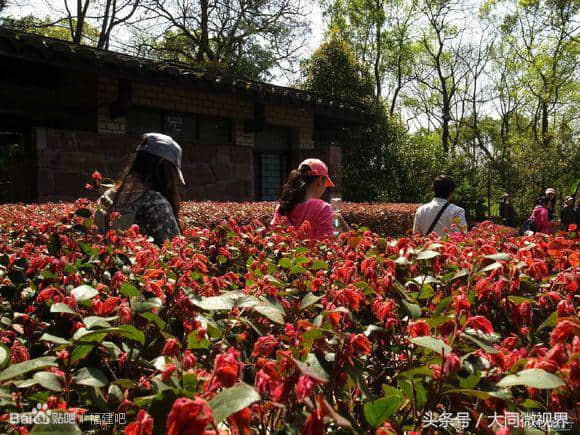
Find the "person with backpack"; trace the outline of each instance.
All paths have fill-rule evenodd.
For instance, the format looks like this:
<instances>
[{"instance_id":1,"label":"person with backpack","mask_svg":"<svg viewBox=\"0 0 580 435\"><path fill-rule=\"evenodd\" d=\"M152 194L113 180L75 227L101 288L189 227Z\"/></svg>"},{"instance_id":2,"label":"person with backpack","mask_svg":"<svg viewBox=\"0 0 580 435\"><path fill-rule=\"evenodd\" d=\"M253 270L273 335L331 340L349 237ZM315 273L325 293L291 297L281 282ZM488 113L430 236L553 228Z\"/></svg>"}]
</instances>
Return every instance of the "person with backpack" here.
<instances>
[{"instance_id":1,"label":"person with backpack","mask_svg":"<svg viewBox=\"0 0 580 435\"><path fill-rule=\"evenodd\" d=\"M511 195L507 193L504 193L501 201L499 205L499 211L502 224L506 226L513 227L515 226L515 211L513 206L512 199Z\"/></svg>"},{"instance_id":2,"label":"person with backpack","mask_svg":"<svg viewBox=\"0 0 580 435\"><path fill-rule=\"evenodd\" d=\"M334 237L334 227L333 220L336 214L331 205L321 199L328 187L335 187L329 176L328 169L325 163L318 159L307 159L302 162L297 169L292 171L282 189L279 202L270 225L285 225L299 228L304 222L309 221L308 237L312 239L321 239ZM339 218L343 224L343 219Z\"/></svg>"},{"instance_id":3,"label":"person with backpack","mask_svg":"<svg viewBox=\"0 0 580 435\"><path fill-rule=\"evenodd\" d=\"M157 245L162 245L165 241L181 234L179 214L180 200L178 190L178 183L185 184L181 170L182 148L169 136L158 133L145 134L134 155L113 187L107 190L99 199L94 221L100 232L105 233L111 229L118 230L126 230L134 224L138 225L141 233L152 237Z\"/></svg>"},{"instance_id":4,"label":"person with backpack","mask_svg":"<svg viewBox=\"0 0 580 435\"><path fill-rule=\"evenodd\" d=\"M534 232L539 233L549 234L553 233L555 228L557 224L549 219L549 211L547 207L548 201L547 197L541 197L536 200L536 205L529 219L533 222L534 228Z\"/></svg>"},{"instance_id":5,"label":"person with backpack","mask_svg":"<svg viewBox=\"0 0 580 435\"><path fill-rule=\"evenodd\" d=\"M440 175L433 181L433 187L435 196L432 201L419 207L415 215L413 230L414 233L419 233L425 236L432 232L436 232L440 236L444 235L445 230L449 232L453 230L463 232L467 231L467 225L465 217L465 210L451 203L456 185L452 178L446 175Z\"/></svg>"}]
</instances>

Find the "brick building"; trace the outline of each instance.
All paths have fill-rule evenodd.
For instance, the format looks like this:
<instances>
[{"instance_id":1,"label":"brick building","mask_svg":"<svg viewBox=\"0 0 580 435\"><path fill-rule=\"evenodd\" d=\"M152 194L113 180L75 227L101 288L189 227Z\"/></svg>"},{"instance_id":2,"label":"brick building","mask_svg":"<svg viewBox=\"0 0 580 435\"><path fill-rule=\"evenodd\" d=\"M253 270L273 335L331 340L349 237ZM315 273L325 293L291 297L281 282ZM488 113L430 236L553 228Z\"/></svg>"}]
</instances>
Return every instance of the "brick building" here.
<instances>
[{"instance_id":1,"label":"brick building","mask_svg":"<svg viewBox=\"0 0 580 435\"><path fill-rule=\"evenodd\" d=\"M319 157L328 163L331 174L340 190L341 136L345 130L367 122L367 116L357 108L302 91L195 70L187 66L149 60L0 28L0 192L0 201L30 201L67 200L89 195L84 188L94 168L114 179L137 145L143 132L161 131L174 137L183 148L183 171L187 184L182 193L183 199L210 200L271 200L277 197L282 182L291 168L307 157Z\"/></svg>"}]
</instances>

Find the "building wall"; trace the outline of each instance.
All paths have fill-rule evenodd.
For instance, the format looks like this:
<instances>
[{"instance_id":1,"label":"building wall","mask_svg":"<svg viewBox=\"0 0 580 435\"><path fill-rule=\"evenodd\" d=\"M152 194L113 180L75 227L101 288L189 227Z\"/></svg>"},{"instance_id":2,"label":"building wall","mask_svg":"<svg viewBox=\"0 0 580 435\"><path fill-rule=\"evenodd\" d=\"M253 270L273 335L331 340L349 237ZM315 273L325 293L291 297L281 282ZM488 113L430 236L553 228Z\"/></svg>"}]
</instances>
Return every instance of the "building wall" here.
<instances>
[{"instance_id":1,"label":"building wall","mask_svg":"<svg viewBox=\"0 0 580 435\"><path fill-rule=\"evenodd\" d=\"M194 200L232 200L245 201L252 200L254 195L254 133L244 133L244 121L252 119L254 114L254 104L242 95L230 95L210 92L191 87L179 87L174 83L161 81L154 83L139 79L131 82L131 104L159 109L224 117L232 120L232 142L207 144L177 139L183 149L183 172L187 185L182 191L182 198ZM106 177L115 179L140 141L140 136L127 134L127 116L112 118L110 107L118 99L119 83L116 78L98 76L97 81L97 132L43 128L36 129L38 173L37 192L39 201L60 200L71 200L82 196L95 197L97 193L92 193L84 188L94 170L98 170ZM314 113L296 107L277 105L265 105L265 123L269 125L292 127L293 141L288 161L293 166L306 157L318 157L327 162L334 180L340 187L340 149L335 147L316 149L313 139Z\"/></svg>"}]
</instances>

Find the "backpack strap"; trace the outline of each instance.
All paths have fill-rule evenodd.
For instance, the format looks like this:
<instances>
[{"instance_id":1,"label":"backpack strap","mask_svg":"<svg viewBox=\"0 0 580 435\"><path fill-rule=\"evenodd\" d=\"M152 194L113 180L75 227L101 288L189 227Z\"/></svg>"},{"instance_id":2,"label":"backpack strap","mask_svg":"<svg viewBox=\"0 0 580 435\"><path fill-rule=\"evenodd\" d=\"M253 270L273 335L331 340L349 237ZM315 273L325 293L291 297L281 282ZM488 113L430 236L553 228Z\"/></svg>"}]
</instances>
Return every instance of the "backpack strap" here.
<instances>
[{"instance_id":1,"label":"backpack strap","mask_svg":"<svg viewBox=\"0 0 580 435\"><path fill-rule=\"evenodd\" d=\"M426 234L427 235L431 233L436 225L440 219L442 215L447 208L450 204L449 202L446 202L439 211L434 220L430 226Z\"/></svg>"}]
</instances>

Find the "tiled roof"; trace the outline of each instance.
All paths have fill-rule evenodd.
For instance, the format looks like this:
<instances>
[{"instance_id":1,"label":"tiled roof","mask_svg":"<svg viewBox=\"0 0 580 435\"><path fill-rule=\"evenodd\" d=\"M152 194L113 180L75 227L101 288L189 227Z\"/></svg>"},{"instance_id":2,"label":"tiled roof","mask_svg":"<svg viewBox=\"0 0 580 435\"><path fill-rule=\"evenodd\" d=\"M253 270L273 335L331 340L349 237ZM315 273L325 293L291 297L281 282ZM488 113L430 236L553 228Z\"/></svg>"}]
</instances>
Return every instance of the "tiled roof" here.
<instances>
[{"instance_id":1,"label":"tiled roof","mask_svg":"<svg viewBox=\"0 0 580 435\"><path fill-rule=\"evenodd\" d=\"M77 44L68 41L31 34L0 27L0 54L8 56L46 62L54 64L71 64L92 67L96 65L112 68L119 71L127 71L133 74L160 74L169 78L173 78L206 82L215 88L229 89L236 89L255 96L271 97L285 101L313 106L326 112L345 115L353 120L364 121L368 116L363 109L352 104L330 99L326 97L302 90L222 75L197 69L185 64L179 64L154 60Z\"/></svg>"}]
</instances>

